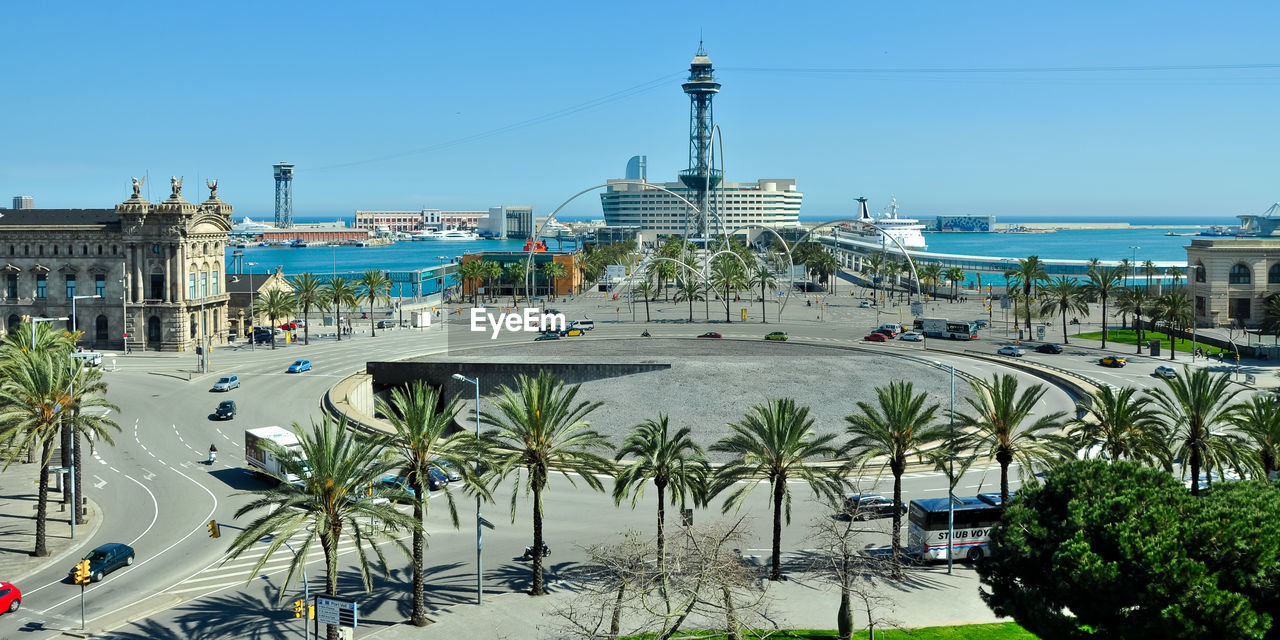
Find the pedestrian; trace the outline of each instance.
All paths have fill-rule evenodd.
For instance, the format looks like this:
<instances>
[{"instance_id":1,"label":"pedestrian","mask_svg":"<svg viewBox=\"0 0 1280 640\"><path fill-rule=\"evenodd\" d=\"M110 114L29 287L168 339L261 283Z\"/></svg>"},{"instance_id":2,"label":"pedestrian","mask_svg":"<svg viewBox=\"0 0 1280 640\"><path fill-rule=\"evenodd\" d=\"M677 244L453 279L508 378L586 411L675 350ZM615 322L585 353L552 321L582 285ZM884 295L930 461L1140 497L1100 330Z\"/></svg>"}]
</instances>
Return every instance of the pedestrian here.
<instances>
[{"instance_id":1,"label":"pedestrian","mask_svg":"<svg viewBox=\"0 0 1280 640\"><path fill-rule=\"evenodd\" d=\"M216 459L217 449L215 444L211 444L209 450L209 455L207 463L211 465Z\"/></svg>"}]
</instances>

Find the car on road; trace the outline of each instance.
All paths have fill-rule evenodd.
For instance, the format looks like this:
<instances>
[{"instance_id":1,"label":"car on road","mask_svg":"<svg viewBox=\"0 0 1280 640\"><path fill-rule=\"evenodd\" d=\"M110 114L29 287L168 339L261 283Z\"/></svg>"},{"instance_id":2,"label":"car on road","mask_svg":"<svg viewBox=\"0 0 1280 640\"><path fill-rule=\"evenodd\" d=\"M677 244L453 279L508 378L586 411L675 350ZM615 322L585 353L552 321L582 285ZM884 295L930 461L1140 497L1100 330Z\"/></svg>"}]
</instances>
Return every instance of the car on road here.
<instances>
[{"instance_id":1,"label":"car on road","mask_svg":"<svg viewBox=\"0 0 1280 640\"><path fill-rule=\"evenodd\" d=\"M854 520L866 520L893 517L895 510L893 500L880 495L866 494L855 494L845 498L844 515ZM907 510L906 505L898 505L898 514L905 514Z\"/></svg>"},{"instance_id":2,"label":"car on road","mask_svg":"<svg viewBox=\"0 0 1280 640\"><path fill-rule=\"evenodd\" d=\"M270 331L264 330L255 330L252 336L253 343L260 344L269 343L272 341L273 335Z\"/></svg>"},{"instance_id":3,"label":"car on road","mask_svg":"<svg viewBox=\"0 0 1280 640\"><path fill-rule=\"evenodd\" d=\"M591 330L595 328L594 320L588 319L572 321L569 325L571 329L580 329L586 331Z\"/></svg>"},{"instance_id":4,"label":"car on road","mask_svg":"<svg viewBox=\"0 0 1280 640\"><path fill-rule=\"evenodd\" d=\"M864 337L864 341L879 342L886 342L889 338L885 334L874 332L865 336Z\"/></svg>"},{"instance_id":5,"label":"car on road","mask_svg":"<svg viewBox=\"0 0 1280 640\"><path fill-rule=\"evenodd\" d=\"M1124 367L1127 363L1126 357L1115 355L1109 355L1101 358L1099 362L1102 366L1117 368Z\"/></svg>"},{"instance_id":6,"label":"car on road","mask_svg":"<svg viewBox=\"0 0 1280 640\"><path fill-rule=\"evenodd\" d=\"M722 338L722 334L715 332L706 332L706 333L698 335L697 338Z\"/></svg>"},{"instance_id":7,"label":"car on road","mask_svg":"<svg viewBox=\"0 0 1280 640\"><path fill-rule=\"evenodd\" d=\"M376 328L381 329L394 328L396 325L395 321L391 320L381 320L376 323Z\"/></svg>"},{"instance_id":8,"label":"car on road","mask_svg":"<svg viewBox=\"0 0 1280 640\"><path fill-rule=\"evenodd\" d=\"M1001 355L1006 355L1014 357L1020 357L1024 356L1026 352L1023 348L1013 345L1001 346L996 352Z\"/></svg>"},{"instance_id":9,"label":"car on road","mask_svg":"<svg viewBox=\"0 0 1280 640\"><path fill-rule=\"evenodd\" d=\"M924 335L921 333L913 331L910 331L903 333L899 336L899 340L913 342L919 342L924 340Z\"/></svg>"},{"instance_id":10,"label":"car on road","mask_svg":"<svg viewBox=\"0 0 1280 640\"><path fill-rule=\"evenodd\" d=\"M81 560L89 560L89 570L91 583L101 581L105 575L121 567L133 564L135 557L134 549L128 545L120 543L107 543L96 548ZM75 566L71 568L68 575L74 583Z\"/></svg>"},{"instance_id":11,"label":"car on road","mask_svg":"<svg viewBox=\"0 0 1280 640\"><path fill-rule=\"evenodd\" d=\"M568 336L580 336L584 334L584 330L579 328L570 328L559 333L559 336L563 337Z\"/></svg>"},{"instance_id":12,"label":"car on road","mask_svg":"<svg viewBox=\"0 0 1280 640\"><path fill-rule=\"evenodd\" d=\"M886 338L892 339L897 333L891 329L882 328L878 328L874 330L873 329L872 333L880 334L886 336Z\"/></svg>"},{"instance_id":13,"label":"car on road","mask_svg":"<svg viewBox=\"0 0 1280 640\"><path fill-rule=\"evenodd\" d=\"M876 331L888 331L890 336L891 337L895 336L903 331L905 329L901 325L894 323L882 324Z\"/></svg>"},{"instance_id":14,"label":"car on road","mask_svg":"<svg viewBox=\"0 0 1280 640\"><path fill-rule=\"evenodd\" d=\"M237 410L235 402L230 400L220 402L214 413L215 418L219 420L230 419L234 419Z\"/></svg>"},{"instance_id":15,"label":"car on road","mask_svg":"<svg viewBox=\"0 0 1280 640\"><path fill-rule=\"evenodd\" d=\"M990 325L987 320L982 319L978 319L973 322L975 327L979 329L985 328Z\"/></svg>"},{"instance_id":16,"label":"car on road","mask_svg":"<svg viewBox=\"0 0 1280 640\"><path fill-rule=\"evenodd\" d=\"M287 373L299 373L311 370L312 366L309 360L305 359L300 359L288 366Z\"/></svg>"},{"instance_id":17,"label":"car on road","mask_svg":"<svg viewBox=\"0 0 1280 640\"><path fill-rule=\"evenodd\" d=\"M765 340L780 341L786 341L788 338L788 333L781 331L775 331L767 334L764 338Z\"/></svg>"},{"instance_id":18,"label":"car on road","mask_svg":"<svg viewBox=\"0 0 1280 640\"><path fill-rule=\"evenodd\" d=\"M1166 365L1162 365L1155 368L1154 373L1155 376L1163 378L1174 378L1177 374L1176 370L1171 366Z\"/></svg>"},{"instance_id":19,"label":"car on road","mask_svg":"<svg viewBox=\"0 0 1280 640\"><path fill-rule=\"evenodd\" d=\"M212 388L213 391L228 391L240 387L240 382L237 375L231 375L229 376L222 376L214 384Z\"/></svg>"},{"instance_id":20,"label":"car on road","mask_svg":"<svg viewBox=\"0 0 1280 640\"><path fill-rule=\"evenodd\" d=\"M1047 343L1036 346L1035 351L1039 353L1050 354L1060 354L1064 351L1061 346L1053 343Z\"/></svg>"},{"instance_id":21,"label":"car on road","mask_svg":"<svg viewBox=\"0 0 1280 640\"><path fill-rule=\"evenodd\" d=\"M535 337L533 341L556 340L560 339L559 333L551 332L547 333L543 333Z\"/></svg>"},{"instance_id":22,"label":"car on road","mask_svg":"<svg viewBox=\"0 0 1280 640\"><path fill-rule=\"evenodd\" d=\"M864 300L860 302L859 307L862 308L869 308L873 306L871 302L867 300Z\"/></svg>"},{"instance_id":23,"label":"car on road","mask_svg":"<svg viewBox=\"0 0 1280 640\"><path fill-rule=\"evenodd\" d=\"M462 480L462 476L458 469L450 461L439 459L434 459L432 460L437 466L436 468L444 474L449 482L456 482Z\"/></svg>"},{"instance_id":24,"label":"car on road","mask_svg":"<svg viewBox=\"0 0 1280 640\"><path fill-rule=\"evenodd\" d=\"M13 584L6 582L0 582L0 611L13 613L20 608L22 596L20 590Z\"/></svg>"}]
</instances>

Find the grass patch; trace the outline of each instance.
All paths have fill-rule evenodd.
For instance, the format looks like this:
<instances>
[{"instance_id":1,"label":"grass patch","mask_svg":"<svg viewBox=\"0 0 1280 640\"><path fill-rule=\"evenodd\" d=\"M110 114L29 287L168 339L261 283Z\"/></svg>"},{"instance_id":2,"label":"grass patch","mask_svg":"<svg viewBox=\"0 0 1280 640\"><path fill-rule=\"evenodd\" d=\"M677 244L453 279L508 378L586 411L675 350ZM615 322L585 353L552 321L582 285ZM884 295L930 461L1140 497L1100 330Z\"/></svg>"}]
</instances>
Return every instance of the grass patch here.
<instances>
[{"instance_id":1,"label":"grass patch","mask_svg":"<svg viewBox=\"0 0 1280 640\"><path fill-rule=\"evenodd\" d=\"M1002 623L935 627L906 630L877 630L876 637L891 640L1036 640L1035 636L1020 627L1014 622ZM781 630L783 631L744 632L741 637L750 639L765 638L772 640L814 640L835 638L838 634L833 630ZM676 635L679 639L723 640L725 635L708 631L694 631ZM648 640L654 636L648 634L630 636L625 640ZM864 630L851 635L856 640L864 640L868 638L868 632Z\"/></svg>"},{"instance_id":2,"label":"grass patch","mask_svg":"<svg viewBox=\"0 0 1280 640\"><path fill-rule=\"evenodd\" d=\"M1137 336L1136 331L1129 329L1112 329L1107 332L1107 342L1109 347L1114 343L1120 345L1137 346ZM1165 334L1147 330L1143 334L1143 342L1144 348L1150 340L1159 338L1161 343L1161 353L1164 354L1168 352L1170 342ZM1073 338L1077 338L1101 341L1103 335L1101 331L1096 331L1070 336ZM1181 353L1191 353L1191 340L1179 340L1175 350ZM1196 343L1208 352L1211 348L1203 343Z\"/></svg>"}]
</instances>

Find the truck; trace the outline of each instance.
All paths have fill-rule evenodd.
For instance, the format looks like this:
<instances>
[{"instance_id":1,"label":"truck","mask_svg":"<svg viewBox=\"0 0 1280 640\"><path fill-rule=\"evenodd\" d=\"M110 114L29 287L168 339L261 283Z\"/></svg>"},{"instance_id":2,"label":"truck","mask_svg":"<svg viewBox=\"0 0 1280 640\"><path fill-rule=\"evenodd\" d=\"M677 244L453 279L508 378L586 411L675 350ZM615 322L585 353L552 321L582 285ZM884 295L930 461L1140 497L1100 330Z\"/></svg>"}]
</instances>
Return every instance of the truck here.
<instances>
[{"instance_id":1,"label":"truck","mask_svg":"<svg viewBox=\"0 0 1280 640\"><path fill-rule=\"evenodd\" d=\"M245 449L246 461L251 470L260 475L268 476L294 484L300 479L294 474L288 474L280 463L279 459L263 444L268 441L291 451L300 452L298 437L292 432L277 425L245 430Z\"/></svg>"}]
</instances>

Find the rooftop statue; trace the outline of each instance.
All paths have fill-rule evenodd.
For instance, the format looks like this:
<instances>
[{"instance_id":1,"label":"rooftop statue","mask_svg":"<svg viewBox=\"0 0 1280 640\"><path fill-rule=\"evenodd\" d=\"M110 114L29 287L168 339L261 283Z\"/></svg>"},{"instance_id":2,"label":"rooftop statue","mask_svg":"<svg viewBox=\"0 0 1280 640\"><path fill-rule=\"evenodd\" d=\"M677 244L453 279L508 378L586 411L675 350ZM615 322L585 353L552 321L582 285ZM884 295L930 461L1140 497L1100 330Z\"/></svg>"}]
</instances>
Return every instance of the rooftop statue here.
<instances>
[{"instance_id":1,"label":"rooftop statue","mask_svg":"<svg viewBox=\"0 0 1280 640\"><path fill-rule=\"evenodd\" d=\"M140 197L140 190L144 183L145 183L146 177L141 178L133 177L132 180L133 196L136 198Z\"/></svg>"},{"instance_id":2,"label":"rooftop statue","mask_svg":"<svg viewBox=\"0 0 1280 640\"><path fill-rule=\"evenodd\" d=\"M210 197L211 200L218 200L217 191L217 179L212 180L206 179L206 183L207 187L211 190Z\"/></svg>"},{"instance_id":3,"label":"rooftop statue","mask_svg":"<svg viewBox=\"0 0 1280 640\"><path fill-rule=\"evenodd\" d=\"M181 194L183 178L173 177L171 175L171 182L172 192L171 197L175 199L181 199Z\"/></svg>"}]
</instances>

